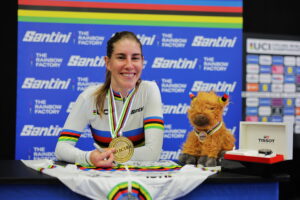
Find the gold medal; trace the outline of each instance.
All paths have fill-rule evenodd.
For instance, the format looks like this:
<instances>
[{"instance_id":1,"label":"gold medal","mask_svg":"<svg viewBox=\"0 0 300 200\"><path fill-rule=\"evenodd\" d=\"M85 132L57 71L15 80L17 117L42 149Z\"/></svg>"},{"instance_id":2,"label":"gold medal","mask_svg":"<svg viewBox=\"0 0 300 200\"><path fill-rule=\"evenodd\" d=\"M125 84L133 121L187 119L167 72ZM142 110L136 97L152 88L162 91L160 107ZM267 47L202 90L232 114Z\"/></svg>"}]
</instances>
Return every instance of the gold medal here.
<instances>
[{"instance_id":1,"label":"gold medal","mask_svg":"<svg viewBox=\"0 0 300 200\"><path fill-rule=\"evenodd\" d=\"M134 146L131 140L130 140L126 137L120 136L122 137L117 137L112 140L109 145L109 148L115 148L115 152L114 155L115 161L119 163L123 163L131 159L132 156L134 151Z\"/></svg>"},{"instance_id":2,"label":"gold medal","mask_svg":"<svg viewBox=\"0 0 300 200\"><path fill-rule=\"evenodd\" d=\"M201 131L198 136L200 142L204 142L204 141L207 137L207 133L205 131Z\"/></svg>"}]
</instances>

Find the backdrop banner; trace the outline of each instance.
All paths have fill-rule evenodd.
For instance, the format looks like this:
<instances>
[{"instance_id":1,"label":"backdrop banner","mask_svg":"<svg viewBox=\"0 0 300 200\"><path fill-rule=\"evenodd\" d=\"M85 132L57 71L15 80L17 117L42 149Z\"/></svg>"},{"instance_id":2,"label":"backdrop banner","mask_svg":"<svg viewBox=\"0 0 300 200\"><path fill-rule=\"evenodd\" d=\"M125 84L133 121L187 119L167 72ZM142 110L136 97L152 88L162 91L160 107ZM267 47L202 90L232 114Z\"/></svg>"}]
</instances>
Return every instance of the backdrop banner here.
<instances>
[{"instance_id":1,"label":"backdrop banner","mask_svg":"<svg viewBox=\"0 0 300 200\"><path fill-rule=\"evenodd\" d=\"M155 80L161 90L165 128L163 149L161 159L177 160L182 144L185 140L188 133L192 128L187 118L187 111L190 103L189 92L208 91L215 90L220 96L228 90L231 102L224 113L224 120L227 126L235 136L238 144L238 128L242 115L242 100L241 96L242 86L242 11L229 11L224 9L232 8L241 9L243 1L212 1L212 8L221 8L225 10L211 12L209 16L205 16L205 12L199 11L201 6L206 9L205 1L198 1L198 14L190 15L183 14L179 15L151 13L146 15L127 13L119 13L87 12L80 10L56 10L46 6L37 8L50 8L43 10L39 10L34 6L24 6L26 2L20 1L18 31L18 71L17 94L16 159L55 159L54 150L60 132L76 98L84 89L91 85L102 83L105 76L105 68L104 57L106 53L106 43L115 32L126 30L134 32L142 42L145 59L142 80ZM93 150L91 131L87 127L76 145L85 150ZM33 1L48 3L61 1ZM76 1L69 1L72 6Z\"/></svg>"}]
</instances>

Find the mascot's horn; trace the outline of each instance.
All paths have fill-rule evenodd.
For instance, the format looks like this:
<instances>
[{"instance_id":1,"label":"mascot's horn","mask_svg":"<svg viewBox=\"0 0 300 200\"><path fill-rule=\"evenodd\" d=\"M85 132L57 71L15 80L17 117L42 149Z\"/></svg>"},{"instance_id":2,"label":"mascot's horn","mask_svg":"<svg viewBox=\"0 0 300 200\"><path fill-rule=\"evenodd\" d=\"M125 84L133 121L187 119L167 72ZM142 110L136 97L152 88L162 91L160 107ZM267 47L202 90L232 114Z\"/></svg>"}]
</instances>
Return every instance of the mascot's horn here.
<instances>
[{"instance_id":1,"label":"mascot's horn","mask_svg":"<svg viewBox=\"0 0 300 200\"><path fill-rule=\"evenodd\" d=\"M190 92L189 95L190 98L193 99L196 97L193 93Z\"/></svg>"},{"instance_id":2,"label":"mascot's horn","mask_svg":"<svg viewBox=\"0 0 300 200\"><path fill-rule=\"evenodd\" d=\"M220 99L222 102L226 102L229 96L229 93L227 92L225 93L224 94Z\"/></svg>"}]
</instances>

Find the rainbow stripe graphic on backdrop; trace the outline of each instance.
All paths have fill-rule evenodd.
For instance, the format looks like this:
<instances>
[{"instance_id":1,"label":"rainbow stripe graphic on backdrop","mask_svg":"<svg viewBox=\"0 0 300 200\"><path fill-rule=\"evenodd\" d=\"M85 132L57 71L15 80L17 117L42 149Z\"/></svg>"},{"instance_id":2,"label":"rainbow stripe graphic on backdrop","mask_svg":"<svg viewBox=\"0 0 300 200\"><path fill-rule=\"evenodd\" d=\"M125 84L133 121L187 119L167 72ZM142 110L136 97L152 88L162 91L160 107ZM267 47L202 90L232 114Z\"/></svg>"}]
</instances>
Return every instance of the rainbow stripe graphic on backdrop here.
<instances>
[{"instance_id":1,"label":"rainbow stripe graphic on backdrop","mask_svg":"<svg viewBox=\"0 0 300 200\"><path fill-rule=\"evenodd\" d=\"M138 3L138 1L120 1L116 2L112 1L108 2L94 1L65 1L43 0L19 0L18 20L25 22L73 23L80 24L94 24L125 25L156 26L179 27L195 27L218 28L242 28L242 6L240 1L201 1L193 2L193 6L190 1L172 1L173 5L164 1L153 1L150 5L149 1L142 1L145 3Z\"/></svg>"}]
</instances>

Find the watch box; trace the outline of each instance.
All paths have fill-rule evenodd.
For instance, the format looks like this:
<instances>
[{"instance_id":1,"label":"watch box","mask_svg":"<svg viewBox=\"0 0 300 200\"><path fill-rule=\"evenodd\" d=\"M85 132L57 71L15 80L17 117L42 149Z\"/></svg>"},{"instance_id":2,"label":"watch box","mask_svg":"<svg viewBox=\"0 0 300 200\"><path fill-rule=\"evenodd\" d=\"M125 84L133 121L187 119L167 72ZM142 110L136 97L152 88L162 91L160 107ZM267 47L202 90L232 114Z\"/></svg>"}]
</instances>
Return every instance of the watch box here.
<instances>
[{"instance_id":1,"label":"watch box","mask_svg":"<svg viewBox=\"0 0 300 200\"><path fill-rule=\"evenodd\" d=\"M293 159L293 124L288 122L252 122L240 121L239 148L231 151L227 151L224 156L225 159L232 160L251 162L264 163L270 164Z\"/></svg>"}]
</instances>

